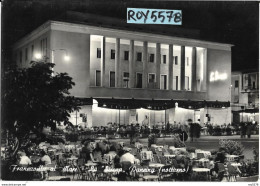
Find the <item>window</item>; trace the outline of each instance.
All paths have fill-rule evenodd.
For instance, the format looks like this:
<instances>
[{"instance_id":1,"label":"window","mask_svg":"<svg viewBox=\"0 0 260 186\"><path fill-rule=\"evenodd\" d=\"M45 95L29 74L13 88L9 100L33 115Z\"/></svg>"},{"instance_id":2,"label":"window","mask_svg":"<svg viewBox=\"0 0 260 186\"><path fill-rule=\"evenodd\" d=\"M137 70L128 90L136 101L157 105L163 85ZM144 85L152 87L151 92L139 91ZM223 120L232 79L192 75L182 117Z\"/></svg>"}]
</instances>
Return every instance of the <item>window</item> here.
<instances>
[{"instance_id":1,"label":"window","mask_svg":"<svg viewBox=\"0 0 260 186\"><path fill-rule=\"evenodd\" d=\"M235 88L238 88L239 86L239 81L237 79L235 82Z\"/></svg>"},{"instance_id":2,"label":"window","mask_svg":"<svg viewBox=\"0 0 260 186\"><path fill-rule=\"evenodd\" d=\"M97 48L97 58L101 58L101 48Z\"/></svg>"},{"instance_id":3,"label":"window","mask_svg":"<svg viewBox=\"0 0 260 186\"><path fill-rule=\"evenodd\" d=\"M124 60L129 60L129 51L124 51Z\"/></svg>"},{"instance_id":4,"label":"window","mask_svg":"<svg viewBox=\"0 0 260 186\"><path fill-rule=\"evenodd\" d=\"M160 89L165 90L167 89L167 75L161 75Z\"/></svg>"},{"instance_id":5,"label":"window","mask_svg":"<svg viewBox=\"0 0 260 186\"><path fill-rule=\"evenodd\" d=\"M173 90L178 90L178 76L175 76L173 79Z\"/></svg>"},{"instance_id":6,"label":"window","mask_svg":"<svg viewBox=\"0 0 260 186\"><path fill-rule=\"evenodd\" d=\"M164 57L162 59L162 63L165 64L166 64L166 55L161 56Z\"/></svg>"},{"instance_id":7,"label":"window","mask_svg":"<svg viewBox=\"0 0 260 186\"><path fill-rule=\"evenodd\" d=\"M22 51L20 51L19 58L20 63L22 63Z\"/></svg>"},{"instance_id":8,"label":"window","mask_svg":"<svg viewBox=\"0 0 260 186\"><path fill-rule=\"evenodd\" d=\"M110 87L115 87L115 72L114 71L110 71Z\"/></svg>"},{"instance_id":9,"label":"window","mask_svg":"<svg viewBox=\"0 0 260 186\"><path fill-rule=\"evenodd\" d=\"M186 65L189 66L189 57L186 57Z\"/></svg>"},{"instance_id":10,"label":"window","mask_svg":"<svg viewBox=\"0 0 260 186\"><path fill-rule=\"evenodd\" d=\"M124 88L128 88L129 77L129 73L128 72L124 72L123 75L123 86Z\"/></svg>"},{"instance_id":11,"label":"window","mask_svg":"<svg viewBox=\"0 0 260 186\"><path fill-rule=\"evenodd\" d=\"M137 52L137 61L142 61L142 53L141 52Z\"/></svg>"},{"instance_id":12,"label":"window","mask_svg":"<svg viewBox=\"0 0 260 186\"><path fill-rule=\"evenodd\" d=\"M190 90L189 87L189 76L185 76L185 90Z\"/></svg>"},{"instance_id":13,"label":"window","mask_svg":"<svg viewBox=\"0 0 260 186\"><path fill-rule=\"evenodd\" d=\"M174 56L173 58L174 60L174 64L177 65L178 65L178 56Z\"/></svg>"},{"instance_id":14,"label":"window","mask_svg":"<svg viewBox=\"0 0 260 186\"><path fill-rule=\"evenodd\" d=\"M149 57L149 62L154 62L154 54L150 54Z\"/></svg>"},{"instance_id":15,"label":"window","mask_svg":"<svg viewBox=\"0 0 260 186\"><path fill-rule=\"evenodd\" d=\"M115 50L113 49L111 49L111 59L115 59Z\"/></svg>"},{"instance_id":16,"label":"window","mask_svg":"<svg viewBox=\"0 0 260 186\"><path fill-rule=\"evenodd\" d=\"M136 88L142 88L142 73L136 73Z\"/></svg>"},{"instance_id":17,"label":"window","mask_svg":"<svg viewBox=\"0 0 260 186\"><path fill-rule=\"evenodd\" d=\"M28 48L26 48L25 51L25 61L28 60Z\"/></svg>"},{"instance_id":18,"label":"window","mask_svg":"<svg viewBox=\"0 0 260 186\"><path fill-rule=\"evenodd\" d=\"M31 45L31 57L33 57L34 53L34 45Z\"/></svg>"},{"instance_id":19,"label":"window","mask_svg":"<svg viewBox=\"0 0 260 186\"><path fill-rule=\"evenodd\" d=\"M155 83L155 74L148 74L148 83Z\"/></svg>"},{"instance_id":20,"label":"window","mask_svg":"<svg viewBox=\"0 0 260 186\"><path fill-rule=\"evenodd\" d=\"M40 41L41 45L41 52L43 56L46 56L47 54L47 38L45 38Z\"/></svg>"},{"instance_id":21,"label":"window","mask_svg":"<svg viewBox=\"0 0 260 186\"><path fill-rule=\"evenodd\" d=\"M96 70L96 83L95 81L96 86L101 86L101 74L100 70Z\"/></svg>"}]
</instances>

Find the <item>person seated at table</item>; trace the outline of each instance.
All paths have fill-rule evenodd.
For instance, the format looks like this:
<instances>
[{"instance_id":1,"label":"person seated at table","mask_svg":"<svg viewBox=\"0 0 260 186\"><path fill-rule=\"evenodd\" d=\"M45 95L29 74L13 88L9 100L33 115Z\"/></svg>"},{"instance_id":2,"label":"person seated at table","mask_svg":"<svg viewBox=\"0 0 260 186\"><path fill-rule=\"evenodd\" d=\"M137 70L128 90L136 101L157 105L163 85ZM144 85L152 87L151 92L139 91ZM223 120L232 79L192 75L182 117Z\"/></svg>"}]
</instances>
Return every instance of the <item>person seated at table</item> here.
<instances>
[{"instance_id":1,"label":"person seated at table","mask_svg":"<svg viewBox=\"0 0 260 186\"><path fill-rule=\"evenodd\" d=\"M90 161L95 162L93 154L93 147L92 149L90 142L92 141L88 140L86 142L85 140L84 147L82 149L82 151L81 151L84 155L84 157L81 157L85 159L85 163L86 162Z\"/></svg>"},{"instance_id":2,"label":"person seated at table","mask_svg":"<svg viewBox=\"0 0 260 186\"><path fill-rule=\"evenodd\" d=\"M40 162L42 163L40 164L46 165L51 164L51 159L47 153L46 155L46 152L42 150L40 153L41 157Z\"/></svg>"},{"instance_id":3,"label":"person seated at table","mask_svg":"<svg viewBox=\"0 0 260 186\"><path fill-rule=\"evenodd\" d=\"M225 161L225 154L222 152L218 152L215 159L215 162L224 163Z\"/></svg>"},{"instance_id":4,"label":"person seated at table","mask_svg":"<svg viewBox=\"0 0 260 186\"><path fill-rule=\"evenodd\" d=\"M31 159L28 157L24 151L19 151L17 155L18 155L18 165L22 166L26 166L24 167L31 165L32 163L31 164Z\"/></svg>"},{"instance_id":5,"label":"person seated at table","mask_svg":"<svg viewBox=\"0 0 260 186\"><path fill-rule=\"evenodd\" d=\"M122 156L120 158L120 163L123 162L127 162L127 161L131 162L132 166L134 164L135 160L134 154L133 156L129 151L130 150L126 150Z\"/></svg>"},{"instance_id":6,"label":"person seated at table","mask_svg":"<svg viewBox=\"0 0 260 186\"><path fill-rule=\"evenodd\" d=\"M102 156L107 153L109 152L109 146L107 141L105 140L102 141L97 143L97 145L99 148L102 154Z\"/></svg>"}]
</instances>

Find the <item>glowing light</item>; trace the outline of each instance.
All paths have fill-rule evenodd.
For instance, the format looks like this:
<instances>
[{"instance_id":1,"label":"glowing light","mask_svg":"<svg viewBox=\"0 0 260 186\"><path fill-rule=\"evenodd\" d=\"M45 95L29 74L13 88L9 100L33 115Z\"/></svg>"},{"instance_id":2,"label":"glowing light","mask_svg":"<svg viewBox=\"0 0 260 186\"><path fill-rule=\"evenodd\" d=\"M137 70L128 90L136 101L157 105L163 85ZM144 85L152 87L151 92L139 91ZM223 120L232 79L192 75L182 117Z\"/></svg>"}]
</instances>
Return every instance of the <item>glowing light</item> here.
<instances>
[{"instance_id":1,"label":"glowing light","mask_svg":"<svg viewBox=\"0 0 260 186\"><path fill-rule=\"evenodd\" d=\"M66 55L65 54L64 59L65 61L69 61L70 60L70 56Z\"/></svg>"},{"instance_id":2,"label":"glowing light","mask_svg":"<svg viewBox=\"0 0 260 186\"><path fill-rule=\"evenodd\" d=\"M41 59L42 57L43 56L39 53L36 53L35 56L36 59Z\"/></svg>"},{"instance_id":3,"label":"glowing light","mask_svg":"<svg viewBox=\"0 0 260 186\"><path fill-rule=\"evenodd\" d=\"M211 72L210 75L210 82L212 82L220 80L226 80L227 78L227 73L223 73L221 74L217 71L213 72Z\"/></svg>"}]
</instances>

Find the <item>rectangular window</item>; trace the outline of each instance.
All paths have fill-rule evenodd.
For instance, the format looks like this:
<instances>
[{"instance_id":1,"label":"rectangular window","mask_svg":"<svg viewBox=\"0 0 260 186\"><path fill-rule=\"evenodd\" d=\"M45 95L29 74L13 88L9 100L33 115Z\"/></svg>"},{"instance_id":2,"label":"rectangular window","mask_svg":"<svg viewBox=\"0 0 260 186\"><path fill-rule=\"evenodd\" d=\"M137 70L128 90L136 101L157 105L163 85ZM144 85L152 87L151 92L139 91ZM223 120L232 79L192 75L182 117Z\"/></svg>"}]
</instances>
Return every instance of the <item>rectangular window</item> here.
<instances>
[{"instance_id":1,"label":"rectangular window","mask_svg":"<svg viewBox=\"0 0 260 186\"><path fill-rule=\"evenodd\" d=\"M155 83L155 74L148 74L148 83Z\"/></svg>"},{"instance_id":2,"label":"rectangular window","mask_svg":"<svg viewBox=\"0 0 260 186\"><path fill-rule=\"evenodd\" d=\"M235 82L235 88L238 88L239 86L239 81L237 79Z\"/></svg>"},{"instance_id":3,"label":"rectangular window","mask_svg":"<svg viewBox=\"0 0 260 186\"><path fill-rule=\"evenodd\" d=\"M110 87L115 87L115 72L111 71L110 72Z\"/></svg>"},{"instance_id":4,"label":"rectangular window","mask_svg":"<svg viewBox=\"0 0 260 186\"><path fill-rule=\"evenodd\" d=\"M142 73L136 73L136 88L142 88Z\"/></svg>"},{"instance_id":5,"label":"rectangular window","mask_svg":"<svg viewBox=\"0 0 260 186\"><path fill-rule=\"evenodd\" d=\"M41 54L44 56L48 55L47 54L47 38L45 38L40 41L41 45Z\"/></svg>"},{"instance_id":6,"label":"rectangular window","mask_svg":"<svg viewBox=\"0 0 260 186\"><path fill-rule=\"evenodd\" d=\"M173 90L178 90L178 76L175 76L173 79Z\"/></svg>"},{"instance_id":7,"label":"rectangular window","mask_svg":"<svg viewBox=\"0 0 260 186\"><path fill-rule=\"evenodd\" d=\"M129 73L128 72L124 72L123 75L123 86L124 88L128 88L129 77Z\"/></svg>"},{"instance_id":8,"label":"rectangular window","mask_svg":"<svg viewBox=\"0 0 260 186\"><path fill-rule=\"evenodd\" d=\"M101 58L101 48L97 48L97 58Z\"/></svg>"},{"instance_id":9,"label":"rectangular window","mask_svg":"<svg viewBox=\"0 0 260 186\"><path fill-rule=\"evenodd\" d=\"M115 50L113 49L111 49L111 59L115 59Z\"/></svg>"},{"instance_id":10,"label":"rectangular window","mask_svg":"<svg viewBox=\"0 0 260 186\"><path fill-rule=\"evenodd\" d=\"M141 52L137 52L137 61L140 61L141 63L142 59L142 53Z\"/></svg>"},{"instance_id":11,"label":"rectangular window","mask_svg":"<svg viewBox=\"0 0 260 186\"><path fill-rule=\"evenodd\" d=\"M161 75L160 89L165 90L167 89L167 75Z\"/></svg>"},{"instance_id":12,"label":"rectangular window","mask_svg":"<svg viewBox=\"0 0 260 186\"><path fill-rule=\"evenodd\" d=\"M174 56L173 58L174 60L174 64L177 65L178 65L178 56Z\"/></svg>"},{"instance_id":13,"label":"rectangular window","mask_svg":"<svg viewBox=\"0 0 260 186\"><path fill-rule=\"evenodd\" d=\"M166 64L166 57L168 56L164 55L162 57L162 63L165 64Z\"/></svg>"},{"instance_id":14,"label":"rectangular window","mask_svg":"<svg viewBox=\"0 0 260 186\"><path fill-rule=\"evenodd\" d=\"M154 57L155 55L154 54L150 54L149 57L149 62L154 62Z\"/></svg>"},{"instance_id":15,"label":"rectangular window","mask_svg":"<svg viewBox=\"0 0 260 186\"><path fill-rule=\"evenodd\" d=\"M96 86L101 86L101 71L100 70L96 70L96 84L95 82Z\"/></svg>"},{"instance_id":16,"label":"rectangular window","mask_svg":"<svg viewBox=\"0 0 260 186\"><path fill-rule=\"evenodd\" d=\"M129 51L124 51L124 60L129 60Z\"/></svg>"},{"instance_id":17,"label":"rectangular window","mask_svg":"<svg viewBox=\"0 0 260 186\"><path fill-rule=\"evenodd\" d=\"M22 62L22 51L20 51L19 57L20 59L19 60L21 64Z\"/></svg>"},{"instance_id":18,"label":"rectangular window","mask_svg":"<svg viewBox=\"0 0 260 186\"><path fill-rule=\"evenodd\" d=\"M33 59L34 51L34 45L31 45L31 56Z\"/></svg>"},{"instance_id":19,"label":"rectangular window","mask_svg":"<svg viewBox=\"0 0 260 186\"><path fill-rule=\"evenodd\" d=\"M185 76L185 90L189 90L189 76Z\"/></svg>"},{"instance_id":20,"label":"rectangular window","mask_svg":"<svg viewBox=\"0 0 260 186\"><path fill-rule=\"evenodd\" d=\"M25 51L25 61L29 60L28 59L28 48L26 48Z\"/></svg>"},{"instance_id":21,"label":"rectangular window","mask_svg":"<svg viewBox=\"0 0 260 186\"><path fill-rule=\"evenodd\" d=\"M189 66L189 57L186 57L186 65Z\"/></svg>"}]
</instances>

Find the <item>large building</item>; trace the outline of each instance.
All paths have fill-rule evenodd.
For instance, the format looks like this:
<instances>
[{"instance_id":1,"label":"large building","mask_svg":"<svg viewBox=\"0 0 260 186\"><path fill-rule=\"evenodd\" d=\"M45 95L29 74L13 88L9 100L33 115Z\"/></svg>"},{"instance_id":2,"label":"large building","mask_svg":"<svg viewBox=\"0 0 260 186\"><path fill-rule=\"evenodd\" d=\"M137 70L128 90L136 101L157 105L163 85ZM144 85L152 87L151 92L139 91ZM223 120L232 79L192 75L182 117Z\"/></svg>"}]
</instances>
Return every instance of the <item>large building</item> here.
<instances>
[{"instance_id":1,"label":"large building","mask_svg":"<svg viewBox=\"0 0 260 186\"><path fill-rule=\"evenodd\" d=\"M247 122L251 122L255 121L259 123L259 72L254 69L255 70L248 70L232 72L232 89L231 93L232 95L231 99L232 113L233 117L232 118L234 123Z\"/></svg>"},{"instance_id":2,"label":"large building","mask_svg":"<svg viewBox=\"0 0 260 186\"><path fill-rule=\"evenodd\" d=\"M88 98L94 101L82 106L80 112L71 113L71 122L75 124L83 123L89 126L107 125L108 122L124 124L135 123L147 123L151 126L157 124L162 126L166 122L174 123L185 122L189 119L202 123L209 122L216 124L231 123L231 110L230 106L231 94L231 45L181 37L175 37L168 35L126 30L114 27L107 27L58 21L48 21L20 40L13 47L14 58L19 67L27 67L32 59L38 61L41 56L47 56L51 62L55 63L54 72L67 72L73 79L76 84L71 91L71 95L81 98ZM69 55L70 61L63 60L63 55Z\"/></svg>"}]
</instances>

